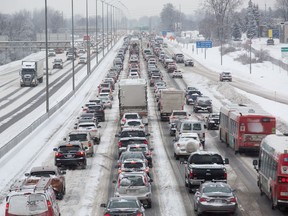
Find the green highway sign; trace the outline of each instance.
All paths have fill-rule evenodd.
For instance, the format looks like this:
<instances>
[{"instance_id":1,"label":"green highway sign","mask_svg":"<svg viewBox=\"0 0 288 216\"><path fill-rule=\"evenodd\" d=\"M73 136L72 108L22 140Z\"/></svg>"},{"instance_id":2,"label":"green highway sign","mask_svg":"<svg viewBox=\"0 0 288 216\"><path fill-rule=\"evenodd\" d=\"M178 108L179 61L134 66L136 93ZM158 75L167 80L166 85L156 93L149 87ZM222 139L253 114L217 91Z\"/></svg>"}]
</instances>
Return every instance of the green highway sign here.
<instances>
[{"instance_id":1,"label":"green highway sign","mask_svg":"<svg viewBox=\"0 0 288 216\"><path fill-rule=\"evenodd\" d=\"M281 47L281 52L288 52L288 47Z\"/></svg>"}]
</instances>

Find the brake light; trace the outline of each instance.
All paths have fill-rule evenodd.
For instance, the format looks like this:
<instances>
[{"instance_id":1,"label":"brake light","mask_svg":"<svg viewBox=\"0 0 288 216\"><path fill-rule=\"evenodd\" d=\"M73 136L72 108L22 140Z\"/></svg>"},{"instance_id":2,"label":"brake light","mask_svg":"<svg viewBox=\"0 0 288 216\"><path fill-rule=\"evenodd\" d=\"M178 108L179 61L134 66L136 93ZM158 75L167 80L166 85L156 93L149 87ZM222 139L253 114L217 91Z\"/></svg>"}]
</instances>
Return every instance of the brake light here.
<instances>
[{"instance_id":1,"label":"brake light","mask_svg":"<svg viewBox=\"0 0 288 216\"><path fill-rule=\"evenodd\" d=\"M227 172L225 170L224 175L224 179L227 179Z\"/></svg>"},{"instance_id":2,"label":"brake light","mask_svg":"<svg viewBox=\"0 0 288 216\"><path fill-rule=\"evenodd\" d=\"M105 214L103 215L105 216L112 216L108 213L107 213Z\"/></svg>"},{"instance_id":3,"label":"brake light","mask_svg":"<svg viewBox=\"0 0 288 216\"><path fill-rule=\"evenodd\" d=\"M144 215L140 212L138 212L136 216L142 216Z\"/></svg>"},{"instance_id":4,"label":"brake light","mask_svg":"<svg viewBox=\"0 0 288 216\"><path fill-rule=\"evenodd\" d=\"M235 203L237 202L236 198L234 197L233 197L229 199L230 202Z\"/></svg>"},{"instance_id":5,"label":"brake light","mask_svg":"<svg viewBox=\"0 0 288 216\"><path fill-rule=\"evenodd\" d=\"M51 207L51 203L50 200L47 200L47 206L50 207Z\"/></svg>"},{"instance_id":6,"label":"brake light","mask_svg":"<svg viewBox=\"0 0 288 216\"><path fill-rule=\"evenodd\" d=\"M56 152L55 155L55 157L61 157L65 155L60 152Z\"/></svg>"},{"instance_id":7,"label":"brake light","mask_svg":"<svg viewBox=\"0 0 288 216\"><path fill-rule=\"evenodd\" d=\"M193 174L192 170L190 170L189 177L189 178L193 178Z\"/></svg>"},{"instance_id":8,"label":"brake light","mask_svg":"<svg viewBox=\"0 0 288 216\"><path fill-rule=\"evenodd\" d=\"M143 143L145 144L148 144L148 141L146 140L145 139Z\"/></svg>"},{"instance_id":9,"label":"brake light","mask_svg":"<svg viewBox=\"0 0 288 216\"><path fill-rule=\"evenodd\" d=\"M123 143L120 141L118 143L118 147L121 148Z\"/></svg>"},{"instance_id":10,"label":"brake light","mask_svg":"<svg viewBox=\"0 0 288 216\"><path fill-rule=\"evenodd\" d=\"M206 198L202 197L199 199L199 202L206 202L208 200Z\"/></svg>"},{"instance_id":11,"label":"brake light","mask_svg":"<svg viewBox=\"0 0 288 216\"><path fill-rule=\"evenodd\" d=\"M6 206L6 210L9 209L9 203L7 201Z\"/></svg>"},{"instance_id":12,"label":"brake light","mask_svg":"<svg viewBox=\"0 0 288 216\"><path fill-rule=\"evenodd\" d=\"M148 166L145 170L147 173L149 172L149 168Z\"/></svg>"},{"instance_id":13,"label":"brake light","mask_svg":"<svg viewBox=\"0 0 288 216\"><path fill-rule=\"evenodd\" d=\"M288 177L278 177L278 182L281 183L288 183Z\"/></svg>"},{"instance_id":14,"label":"brake light","mask_svg":"<svg viewBox=\"0 0 288 216\"><path fill-rule=\"evenodd\" d=\"M84 156L86 154L82 151L78 152L77 151L76 156Z\"/></svg>"},{"instance_id":15,"label":"brake light","mask_svg":"<svg viewBox=\"0 0 288 216\"><path fill-rule=\"evenodd\" d=\"M88 147L92 147L92 144L89 140L88 145Z\"/></svg>"}]
</instances>

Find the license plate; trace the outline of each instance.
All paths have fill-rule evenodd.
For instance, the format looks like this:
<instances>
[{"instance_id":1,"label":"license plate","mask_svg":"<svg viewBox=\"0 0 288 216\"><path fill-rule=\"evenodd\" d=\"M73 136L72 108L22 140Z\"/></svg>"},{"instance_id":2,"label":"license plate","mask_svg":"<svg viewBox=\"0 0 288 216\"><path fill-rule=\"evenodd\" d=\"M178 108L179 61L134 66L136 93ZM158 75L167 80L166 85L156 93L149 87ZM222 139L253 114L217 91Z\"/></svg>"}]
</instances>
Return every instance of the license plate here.
<instances>
[{"instance_id":1,"label":"license plate","mask_svg":"<svg viewBox=\"0 0 288 216\"><path fill-rule=\"evenodd\" d=\"M283 196L288 196L288 192L280 192L280 195Z\"/></svg>"},{"instance_id":2,"label":"license plate","mask_svg":"<svg viewBox=\"0 0 288 216\"><path fill-rule=\"evenodd\" d=\"M73 155L69 154L65 157L70 158L72 158L72 156Z\"/></svg>"},{"instance_id":3,"label":"license plate","mask_svg":"<svg viewBox=\"0 0 288 216\"><path fill-rule=\"evenodd\" d=\"M222 200L214 200L214 203L222 203Z\"/></svg>"}]
</instances>

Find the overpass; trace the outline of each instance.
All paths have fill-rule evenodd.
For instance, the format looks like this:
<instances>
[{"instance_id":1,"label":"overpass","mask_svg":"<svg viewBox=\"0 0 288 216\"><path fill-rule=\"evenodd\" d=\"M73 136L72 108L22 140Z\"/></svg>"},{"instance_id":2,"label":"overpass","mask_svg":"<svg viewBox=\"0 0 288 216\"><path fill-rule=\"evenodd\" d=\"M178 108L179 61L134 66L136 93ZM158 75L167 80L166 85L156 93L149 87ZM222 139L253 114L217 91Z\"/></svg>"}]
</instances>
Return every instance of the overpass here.
<instances>
[{"instance_id":1,"label":"overpass","mask_svg":"<svg viewBox=\"0 0 288 216\"><path fill-rule=\"evenodd\" d=\"M0 41L0 50L13 49L23 48L40 49L45 49L46 47L46 42L44 41ZM71 46L71 42L70 40L66 40L58 41L54 40L56 41L48 41L48 48L59 48L63 49L70 48Z\"/></svg>"}]
</instances>

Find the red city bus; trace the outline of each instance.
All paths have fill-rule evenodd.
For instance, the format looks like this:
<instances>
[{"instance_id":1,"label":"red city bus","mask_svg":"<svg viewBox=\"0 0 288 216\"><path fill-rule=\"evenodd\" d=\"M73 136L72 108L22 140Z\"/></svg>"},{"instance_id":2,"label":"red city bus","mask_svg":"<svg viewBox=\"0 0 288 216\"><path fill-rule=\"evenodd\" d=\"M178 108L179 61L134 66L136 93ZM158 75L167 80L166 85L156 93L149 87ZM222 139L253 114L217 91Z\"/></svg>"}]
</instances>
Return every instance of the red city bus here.
<instances>
[{"instance_id":1,"label":"red city bus","mask_svg":"<svg viewBox=\"0 0 288 216\"><path fill-rule=\"evenodd\" d=\"M283 135L274 134L272 135L268 135L262 140L260 148L259 161L253 159L253 164L255 168L258 172L258 177L257 184L259 188L262 196L264 193L272 200L272 209L275 209L277 207L288 207L288 138L287 134ZM256 167L258 164L258 168Z\"/></svg>"},{"instance_id":2,"label":"red city bus","mask_svg":"<svg viewBox=\"0 0 288 216\"><path fill-rule=\"evenodd\" d=\"M275 134L276 130L276 121L275 117L258 108L254 107L251 105L230 105L230 107L227 107L220 110L220 120L219 131L220 140L225 142L229 146L234 149L235 153L246 151L258 151L261 142L263 138L267 135L271 134Z\"/></svg>"}]
</instances>

